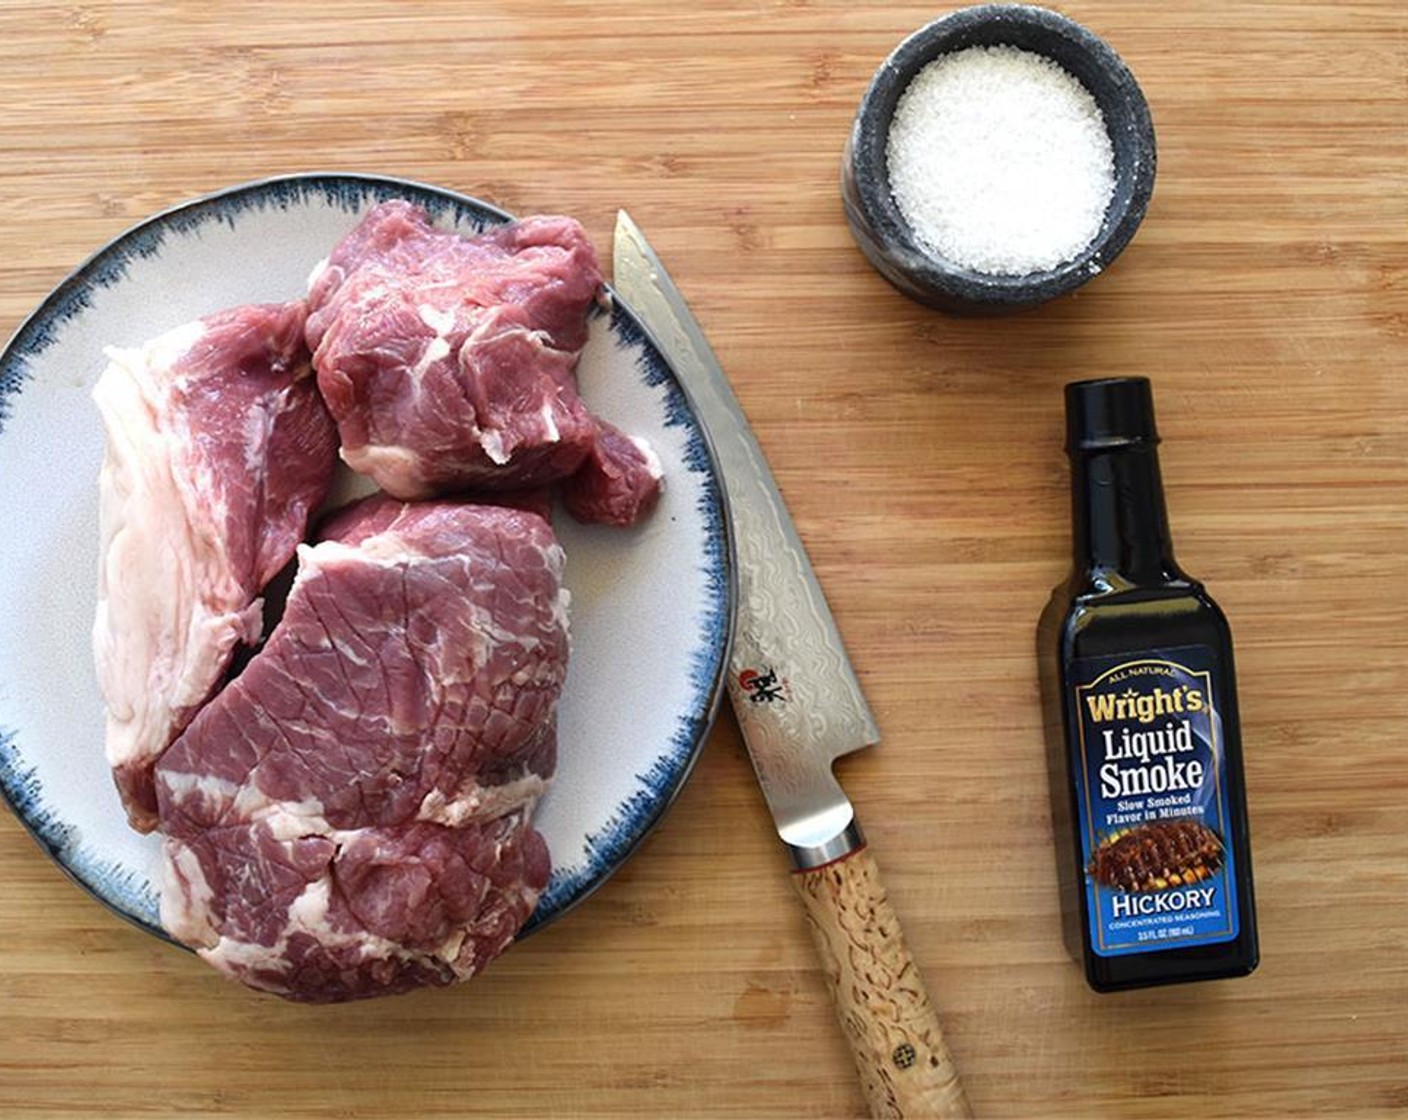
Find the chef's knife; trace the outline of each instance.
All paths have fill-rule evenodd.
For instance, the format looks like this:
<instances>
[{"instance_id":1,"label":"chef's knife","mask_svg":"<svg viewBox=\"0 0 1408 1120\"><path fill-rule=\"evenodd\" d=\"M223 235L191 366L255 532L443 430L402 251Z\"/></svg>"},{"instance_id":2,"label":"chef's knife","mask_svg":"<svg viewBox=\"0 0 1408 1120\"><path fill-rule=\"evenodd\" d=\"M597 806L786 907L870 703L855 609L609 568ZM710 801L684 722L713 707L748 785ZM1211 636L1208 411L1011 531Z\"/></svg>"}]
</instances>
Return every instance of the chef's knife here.
<instances>
[{"instance_id":1,"label":"chef's knife","mask_svg":"<svg viewBox=\"0 0 1408 1120\"><path fill-rule=\"evenodd\" d=\"M738 557L738 601L728 683L729 694L763 793L795 867L793 880L802 898L842 1027L848 1039L873 1116L968 1116L968 1106L934 1010L848 800L831 770L837 757L878 742L879 732L847 657L831 614L773 476L721 367L679 292L637 225L622 210L615 229L613 286L667 354L711 439L723 476Z\"/></svg>"}]
</instances>

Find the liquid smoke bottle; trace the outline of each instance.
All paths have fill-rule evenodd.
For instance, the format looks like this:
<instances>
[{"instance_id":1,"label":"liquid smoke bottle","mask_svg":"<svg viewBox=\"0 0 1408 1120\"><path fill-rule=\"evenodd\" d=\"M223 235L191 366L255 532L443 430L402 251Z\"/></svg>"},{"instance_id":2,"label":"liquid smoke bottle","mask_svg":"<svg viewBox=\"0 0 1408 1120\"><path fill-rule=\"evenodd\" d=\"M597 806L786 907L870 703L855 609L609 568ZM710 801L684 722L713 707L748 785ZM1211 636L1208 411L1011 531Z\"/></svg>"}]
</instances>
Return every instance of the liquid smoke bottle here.
<instances>
[{"instance_id":1,"label":"liquid smoke bottle","mask_svg":"<svg viewBox=\"0 0 1408 1120\"><path fill-rule=\"evenodd\" d=\"M1075 382L1066 387L1067 452L1070 458L1074 565L1072 575L1054 594L1038 628L1053 807L1067 944L1097 992L1247 975L1259 961L1251 860L1231 634L1226 617L1201 584L1184 573L1174 560L1161 480L1151 384L1142 377Z\"/></svg>"}]
</instances>

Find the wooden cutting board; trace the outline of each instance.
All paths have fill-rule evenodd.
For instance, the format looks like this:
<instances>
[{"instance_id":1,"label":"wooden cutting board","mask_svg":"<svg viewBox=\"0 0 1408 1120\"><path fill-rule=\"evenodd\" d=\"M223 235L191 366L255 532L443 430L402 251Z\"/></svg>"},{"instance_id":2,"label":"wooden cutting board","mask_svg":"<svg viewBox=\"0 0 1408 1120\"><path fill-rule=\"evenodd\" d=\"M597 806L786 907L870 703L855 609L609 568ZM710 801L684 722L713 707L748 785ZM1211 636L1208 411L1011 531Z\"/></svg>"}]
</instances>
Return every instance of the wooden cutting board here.
<instances>
[{"instance_id":1,"label":"wooden cutting board","mask_svg":"<svg viewBox=\"0 0 1408 1120\"><path fill-rule=\"evenodd\" d=\"M1408 375L1408 7L1400 3L1071 2L1062 9L1110 39L1140 77L1160 131L1159 185L1145 226L1119 263L1077 296L1014 320L958 322L906 303L870 270L849 239L837 194L838 158L855 102L883 54L941 7L795 0L565 2L7 2L0 8L0 330L8 331L90 250L155 209L237 181L301 169L353 169L401 174L461 189L517 210L578 214L606 249L616 207L630 207L695 305L771 457L884 731L884 745L842 765L981 1116L1383 1114L1408 1105ZM248 993L114 919L70 884L5 813L0 822L0 1114L17 1117L854 1116L862 1101L733 720L723 715L682 798L627 868L577 912L512 951L469 987L354 1006L302 1009ZM1237 635L1264 964L1248 980L1103 998L1090 993L1060 945L1032 637L1037 612L1068 561L1059 389L1069 378L1130 373L1155 378L1173 523L1182 561L1221 598Z\"/></svg>"}]
</instances>

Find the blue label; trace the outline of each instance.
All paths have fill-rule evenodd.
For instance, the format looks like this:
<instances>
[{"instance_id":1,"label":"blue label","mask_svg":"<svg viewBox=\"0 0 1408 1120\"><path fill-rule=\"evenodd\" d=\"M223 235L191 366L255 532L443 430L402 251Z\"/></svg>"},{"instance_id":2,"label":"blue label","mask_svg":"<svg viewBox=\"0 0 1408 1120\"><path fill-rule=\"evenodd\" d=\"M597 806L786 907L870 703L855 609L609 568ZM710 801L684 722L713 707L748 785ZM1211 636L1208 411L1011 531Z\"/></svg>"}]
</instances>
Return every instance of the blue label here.
<instances>
[{"instance_id":1,"label":"blue label","mask_svg":"<svg viewBox=\"0 0 1408 1120\"><path fill-rule=\"evenodd\" d=\"M1118 956L1235 940L1238 934L1238 914L1221 722L1214 693L1215 653L1208 647L1197 646L1112 657L1082 659L1073 665L1073 766L1091 947L1100 956Z\"/></svg>"}]
</instances>

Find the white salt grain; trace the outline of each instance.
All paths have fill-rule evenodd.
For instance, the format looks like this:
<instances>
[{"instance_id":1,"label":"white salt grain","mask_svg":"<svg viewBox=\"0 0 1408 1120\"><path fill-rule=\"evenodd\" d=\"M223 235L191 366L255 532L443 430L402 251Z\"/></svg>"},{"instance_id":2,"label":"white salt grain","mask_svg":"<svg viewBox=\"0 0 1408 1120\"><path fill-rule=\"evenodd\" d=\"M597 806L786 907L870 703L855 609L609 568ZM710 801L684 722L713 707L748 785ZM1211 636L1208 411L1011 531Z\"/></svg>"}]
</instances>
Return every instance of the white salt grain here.
<instances>
[{"instance_id":1,"label":"white salt grain","mask_svg":"<svg viewBox=\"0 0 1408 1120\"><path fill-rule=\"evenodd\" d=\"M1115 188L1113 150L1101 111L1086 88L1053 60L1009 46L972 47L940 58L919 71L898 101L887 142L888 177L895 201L919 241L938 257L980 273L1018 275L1050 269L1075 257L1095 239Z\"/></svg>"}]
</instances>

